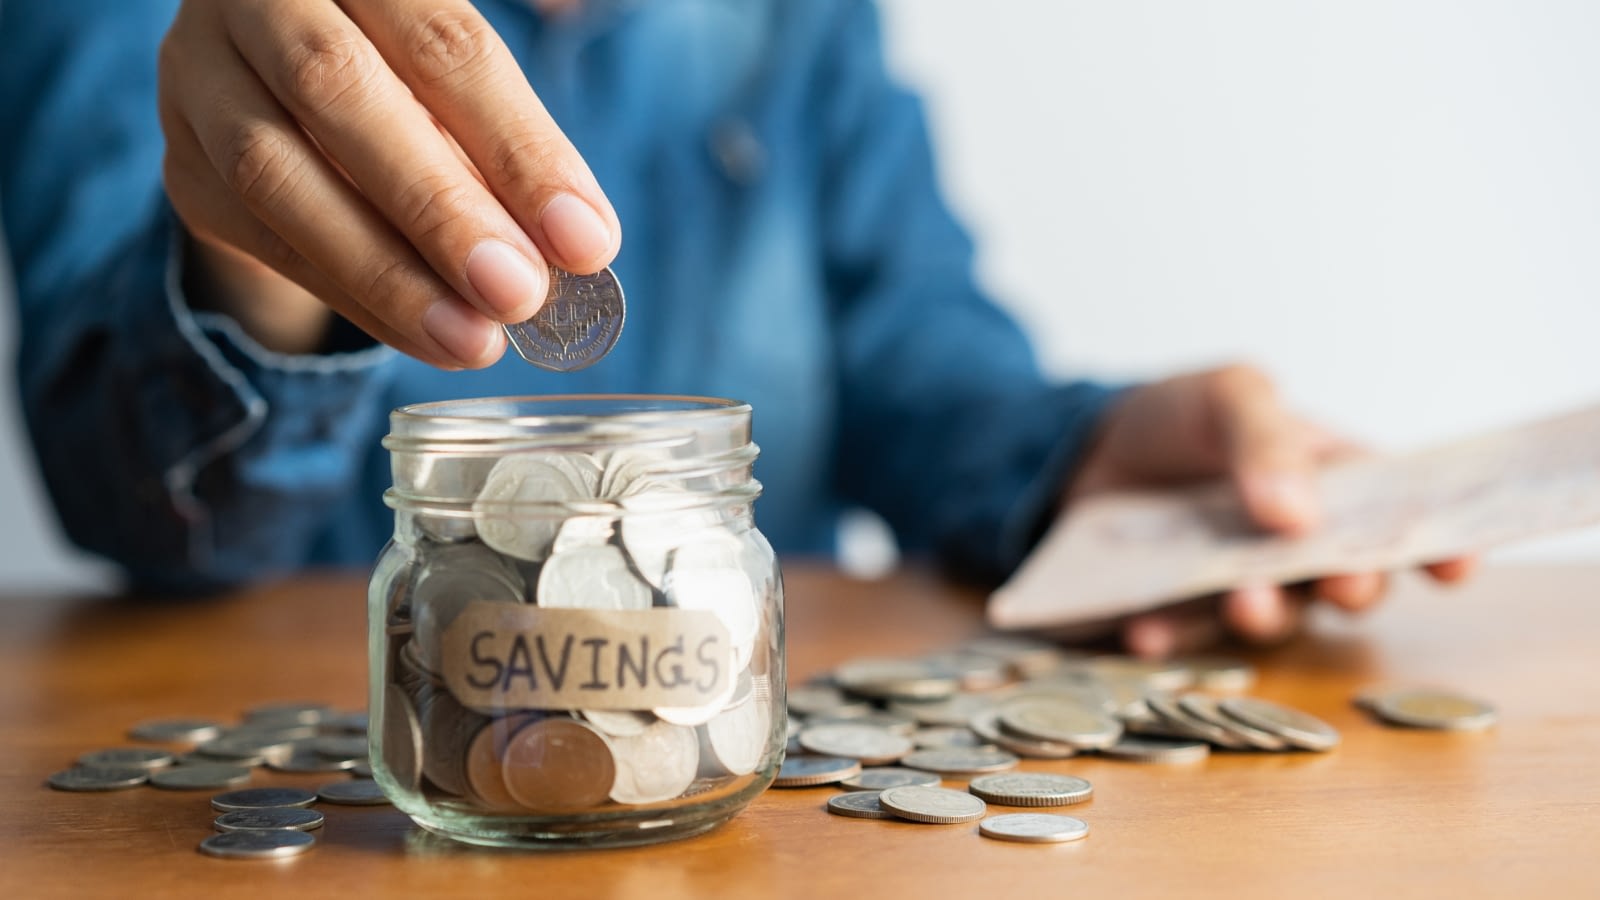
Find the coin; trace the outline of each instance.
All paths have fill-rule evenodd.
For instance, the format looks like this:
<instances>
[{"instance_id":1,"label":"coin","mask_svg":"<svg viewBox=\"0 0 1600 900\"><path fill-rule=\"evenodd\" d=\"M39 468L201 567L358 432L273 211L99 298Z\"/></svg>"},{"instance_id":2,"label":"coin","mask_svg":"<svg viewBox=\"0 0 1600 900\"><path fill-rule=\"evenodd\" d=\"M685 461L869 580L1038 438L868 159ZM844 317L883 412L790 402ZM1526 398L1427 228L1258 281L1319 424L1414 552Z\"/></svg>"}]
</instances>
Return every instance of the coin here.
<instances>
[{"instance_id":1,"label":"coin","mask_svg":"<svg viewBox=\"0 0 1600 900\"><path fill-rule=\"evenodd\" d=\"M934 700L947 698L955 694L959 687L959 675L946 668L922 660L886 659L860 659L845 664L834 671L834 679L839 686L852 693L873 698L907 700Z\"/></svg>"},{"instance_id":2,"label":"coin","mask_svg":"<svg viewBox=\"0 0 1600 900\"><path fill-rule=\"evenodd\" d=\"M357 762L349 771L353 777L364 778L374 778L370 759L364 759Z\"/></svg>"},{"instance_id":3,"label":"coin","mask_svg":"<svg viewBox=\"0 0 1600 900\"><path fill-rule=\"evenodd\" d=\"M1187 667L1193 675L1193 685L1200 690L1229 693L1244 692L1254 685L1257 676L1254 667L1243 661L1233 658L1208 656L1204 657L1189 657L1176 661L1181 665Z\"/></svg>"},{"instance_id":4,"label":"coin","mask_svg":"<svg viewBox=\"0 0 1600 900\"><path fill-rule=\"evenodd\" d=\"M333 710L324 704L301 701L263 704L247 710L245 714L245 722L251 724L301 724L316 725L325 718L333 714Z\"/></svg>"},{"instance_id":5,"label":"coin","mask_svg":"<svg viewBox=\"0 0 1600 900\"><path fill-rule=\"evenodd\" d=\"M578 275L550 266L549 289L543 305L532 318L524 322L504 325L510 344L524 360L538 367L557 372L570 372L592 365L608 354L622 332L626 317L626 303L620 283L609 267L588 275Z\"/></svg>"},{"instance_id":6,"label":"coin","mask_svg":"<svg viewBox=\"0 0 1600 900\"><path fill-rule=\"evenodd\" d=\"M773 783L774 787L810 787L838 782L862 772L862 764L858 760L821 756L791 756L784 760Z\"/></svg>"},{"instance_id":7,"label":"coin","mask_svg":"<svg viewBox=\"0 0 1600 900\"><path fill-rule=\"evenodd\" d=\"M510 738L502 760L507 791L522 807L543 812L571 812L591 808L607 801L616 778L617 768L610 741L602 732L582 722L563 718L553 718L537 722L518 731Z\"/></svg>"},{"instance_id":8,"label":"coin","mask_svg":"<svg viewBox=\"0 0 1600 900\"><path fill-rule=\"evenodd\" d=\"M327 733L337 735L343 734L365 736L369 729L370 719L367 711L338 713L325 719L319 726Z\"/></svg>"},{"instance_id":9,"label":"coin","mask_svg":"<svg viewBox=\"0 0 1600 900\"><path fill-rule=\"evenodd\" d=\"M221 832L293 830L298 831L312 831L324 825L324 815L316 810L301 808L266 808L234 811L222 814L214 820L214 827Z\"/></svg>"},{"instance_id":10,"label":"coin","mask_svg":"<svg viewBox=\"0 0 1600 900\"><path fill-rule=\"evenodd\" d=\"M865 715L873 711L869 703L847 697L834 685L813 684L790 687L786 694L786 704L791 711L802 716L831 716L837 718L846 718Z\"/></svg>"},{"instance_id":11,"label":"coin","mask_svg":"<svg viewBox=\"0 0 1600 900\"><path fill-rule=\"evenodd\" d=\"M611 610L642 610L652 608L654 597L649 585L631 571L621 550L612 545L580 547L550 556L541 571L537 587L538 606L547 607Z\"/></svg>"},{"instance_id":12,"label":"coin","mask_svg":"<svg viewBox=\"0 0 1600 900\"><path fill-rule=\"evenodd\" d=\"M862 790L833 795L828 800L826 806L827 811L833 814L846 817L869 819L896 819L895 814L881 806L879 792L875 790Z\"/></svg>"},{"instance_id":13,"label":"coin","mask_svg":"<svg viewBox=\"0 0 1600 900\"><path fill-rule=\"evenodd\" d=\"M211 804L214 809L224 812L249 809L305 807L316 801L316 794L299 788L266 787L239 790L217 795L211 799Z\"/></svg>"},{"instance_id":14,"label":"coin","mask_svg":"<svg viewBox=\"0 0 1600 900\"><path fill-rule=\"evenodd\" d=\"M318 800L338 805L369 806L390 804L390 800L375 781L364 779L352 779L345 781L337 781L324 784L317 789Z\"/></svg>"},{"instance_id":15,"label":"coin","mask_svg":"<svg viewBox=\"0 0 1600 900\"><path fill-rule=\"evenodd\" d=\"M183 718L149 720L138 723L129 732L130 737L139 740L162 742L199 743L220 736L222 727L216 722L206 719Z\"/></svg>"},{"instance_id":16,"label":"coin","mask_svg":"<svg viewBox=\"0 0 1600 900\"><path fill-rule=\"evenodd\" d=\"M997 702L990 696L962 693L940 700L915 702L911 701L896 701L890 705L890 710L910 717L922 725L933 726L965 726L976 715L994 707Z\"/></svg>"},{"instance_id":17,"label":"coin","mask_svg":"<svg viewBox=\"0 0 1600 900\"><path fill-rule=\"evenodd\" d=\"M508 811L520 808L520 804L506 788L503 759L512 736L520 729L539 720L539 714L525 714L489 719L472 738L468 746L465 759L467 785L472 797L482 805L490 809Z\"/></svg>"},{"instance_id":18,"label":"coin","mask_svg":"<svg viewBox=\"0 0 1600 900\"><path fill-rule=\"evenodd\" d=\"M175 760L174 754L164 751L145 748L113 748L84 753L77 760L78 765L99 768L140 768L151 770L171 766Z\"/></svg>"},{"instance_id":19,"label":"coin","mask_svg":"<svg viewBox=\"0 0 1600 900\"><path fill-rule=\"evenodd\" d=\"M93 792L119 790L136 787L147 782L150 773L148 769L123 767L117 768L77 766L52 774L47 781L50 787L57 790L80 792Z\"/></svg>"},{"instance_id":20,"label":"coin","mask_svg":"<svg viewBox=\"0 0 1600 900\"><path fill-rule=\"evenodd\" d=\"M1038 773L1004 773L979 776L969 783L969 791L987 802L1010 806L1040 807L1069 805L1084 802L1092 796L1092 785L1087 780L1074 776Z\"/></svg>"},{"instance_id":21,"label":"coin","mask_svg":"<svg viewBox=\"0 0 1600 900\"><path fill-rule=\"evenodd\" d=\"M656 588L663 588L670 555L678 548L722 533L721 522L714 511L690 508L697 502L694 493L670 484L654 484L616 501L626 513L619 524L623 545L641 577Z\"/></svg>"},{"instance_id":22,"label":"coin","mask_svg":"<svg viewBox=\"0 0 1600 900\"><path fill-rule=\"evenodd\" d=\"M424 778L442 791L457 796L468 796L470 791L467 780L467 751L473 737L488 719L463 706L445 689L430 689L419 698L418 710L422 733L422 769Z\"/></svg>"},{"instance_id":23,"label":"coin","mask_svg":"<svg viewBox=\"0 0 1600 900\"><path fill-rule=\"evenodd\" d=\"M1211 751L1207 743L1199 741L1177 741L1153 740L1125 735L1114 744L1099 751L1102 755L1129 761L1159 763L1187 763L1205 760Z\"/></svg>"},{"instance_id":24,"label":"coin","mask_svg":"<svg viewBox=\"0 0 1600 900\"><path fill-rule=\"evenodd\" d=\"M822 755L857 759L865 765L879 765L899 759L913 752L914 746L910 739L870 725L855 725L847 723L804 727L799 737L800 745L808 751Z\"/></svg>"},{"instance_id":25,"label":"coin","mask_svg":"<svg viewBox=\"0 0 1600 900\"><path fill-rule=\"evenodd\" d=\"M701 732L701 774L747 775L755 771L765 753L771 727L771 701L752 696L724 710L706 724Z\"/></svg>"},{"instance_id":26,"label":"coin","mask_svg":"<svg viewBox=\"0 0 1600 900\"><path fill-rule=\"evenodd\" d=\"M1060 742L1082 749L1100 748L1114 743L1123 730L1119 721L1104 713L1056 698L1044 697L1029 697L1005 702L1000 709L1000 725L1005 730L1031 739Z\"/></svg>"},{"instance_id":27,"label":"coin","mask_svg":"<svg viewBox=\"0 0 1600 900\"><path fill-rule=\"evenodd\" d=\"M200 764L179 766L150 773L150 783L159 788L177 790L217 789L236 786L247 782L251 777L251 770L247 767L217 764L209 765Z\"/></svg>"},{"instance_id":28,"label":"coin","mask_svg":"<svg viewBox=\"0 0 1600 900\"><path fill-rule=\"evenodd\" d=\"M294 856L309 850L316 842L311 834L301 831L235 831L212 835L201 842L199 848L204 854L227 859L270 859Z\"/></svg>"},{"instance_id":29,"label":"coin","mask_svg":"<svg viewBox=\"0 0 1600 900\"><path fill-rule=\"evenodd\" d=\"M1089 833L1087 824L1073 817L1045 814L1007 814L984 819L979 826L980 834L986 837L1022 843L1058 843L1082 839Z\"/></svg>"},{"instance_id":30,"label":"coin","mask_svg":"<svg viewBox=\"0 0 1600 900\"><path fill-rule=\"evenodd\" d=\"M1480 700L1443 691L1423 689L1402 689L1384 693L1371 700L1371 708L1380 718L1390 723L1411 727L1444 730L1481 730L1490 727L1498 718L1493 706Z\"/></svg>"},{"instance_id":31,"label":"coin","mask_svg":"<svg viewBox=\"0 0 1600 900\"><path fill-rule=\"evenodd\" d=\"M603 546L611 541L616 520L613 516L574 515L562 522L552 543L551 552L557 554L584 547Z\"/></svg>"},{"instance_id":32,"label":"coin","mask_svg":"<svg viewBox=\"0 0 1600 900\"><path fill-rule=\"evenodd\" d=\"M368 738L364 735L328 735L314 739L309 748L317 755L336 760L358 760L368 755Z\"/></svg>"},{"instance_id":33,"label":"coin","mask_svg":"<svg viewBox=\"0 0 1600 900\"><path fill-rule=\"evenodd\" d=\"M515 454L502 457L489 473L483 489L472 504L479 538L494 551L517 559L540 562L546 559L563 519L549 510L573 501L593 498L599 476L593 461L583 454ZM592 484L587 476L592 470L595 476ZM566 457L582 457L583 463Z\"/></svg>"},{"instance_id":34,"label":"coin","mask_svg":"<svg viewBox=\"0 0 1600 900\"><path fill-rule=\"evenodd\" d=\"M680 608L713 612L728 631L736 670L744 669L750 658L755 640L761 629L761 599L741 561L742 547L739 541L724 532L712 532L723 536L685 544L671 552L661 588L669 605Z\"/></svg>"},{"instance_id":35,"label":"coin","mask_svg":"<svg viewBox=\"0 0 1600 900\"><path fill-rule=\"evenodd\" d=\"M239 737L226 735L200 744L195 751L200 756L236 765L247 766L261 765L270 759L279 759L293 752L294 741L271 738Z\"/></svg>"},{"instance_id":36,"label":"coin","mask_svg":"<svg viewBox=\"0 0 1600 900\"><path fill-rule=\"evenodd\" d=\"M995 658L1005 663L1020 677L1029 678L1055 670L1068 658L1059 646L1046 641L1010 635L990 635L968 640L962 643L959 648L963 652Z\"/></svg>"},{"instance_id":37,"label":"coin","mask_svg":"<svg viewBox=\"0 0 1600 900\"><path fill-rule=\"evenodd\" d=\"M414 792L420 787L422 750L420 726L410 699L399 686L391 684L386 687L384 694L385 709L382 718L381 744L379 748L385 768L403 789Z\"/></svg>"},{"instance_id":38,"label":"coin","mask_svg":"<svg viewBox=\"0 0 1600 900\"><path fill-rule=\"evenodd\" d=\"M916 751L905 756L900 762L906 767L953 775L995 772L1013 768L1019 764L1019 758L1009 751L989 748L942 748Z\"/></svg>"},{"instance_id":39,"label":"coin","mask_svg":"<svg viewBox=\"0 0 1600 900\"><path fill-rule=\"evenodd\" d=\"M923 661L936 667L954 672L958 678L960 689L964 691L980 691L1000 688L1011 681L1011 668L1003 661L990 656L958 650L953 650L922 656Z\"/></svg>"},{"instance_id":40,"label":"coin","mask_svg":"<svg viewBox=\"0 0 1600 900\"><path fill-rule=\"evenodd\" d=\"M919 729L910 736L918 749L955 748L973 748L983 746L984 740L967 726L932 726Z\"/></svg>"},{"instance_id":41,"label":"coin","mask_svg":"<svg viewBox=\"0 0 1600 900\"><path fill-rule=\"evenodd\" d=\"M1142 684L1146 691L1177 691L1190 687L1194 680L1194 673L1186 666L1177 662L1148 660L1122 656L1100 656L1085 661L1084 666L1105 681L1127 680Z\"/></svg>"},{"instance_id":42,"label":"coin","mask_svg":"<svg viewBox=\"0 0 1600 900\"><path fill-rule=\"evenodd\" d=\"M1064 759L1076 756L1079 751L1077 747L1059 742L1037 740L1006 733L999 726L1000 713L998 709L991 709L974 717L970 725L974 733L985 742L997 745L1010 752L1026 758L1039 759Z\"/></svg>"},{"instance_id":43,"label":"coin","mask_svg":"<svg viewBox=\"0 0 1600 900\"><path fill-rule=\"evenodd\" d=\"M1242 737L1236 736L1230 729L1193 714L1182 706L1178 699L1167 694L1153 693L1146 696L1147 707L1154 715L1159 725L1165 726L1167 733L1173 736L1199 738L1217 746L1232 749L1246 749L1252 745Z\"/></svg>"},{"instance_id":44,"label":"coin","mask_svg":"<svg viewBox=\"0 0 1600 900\"><path fill-rule=\"evenodd\" d=\"M412 599L415 638L409 645L415 661L429 673L443 672L442 646L444 633L472 602L481 601L521 605L526 588L515 571L503 564L502 557L480 544L459 544L436 553L417 580Z\"/></svg>"},{"instance_id":45,"label":"coin","mask_svg":"<svg viewBox=\"0 0 1600 900\"><path fill-rule=\"evenodd\" d=\"M1257 698L1247 697L1228 697L1219 702L1219 710L1245 723L1277 735L1298 748L1322 752L1333 749L1340 741L1339 733L1328 724L1309 714Z\"/></svg>"},{"instance_id":46,"label":"coin","mask_svg":"<svg viewBox=\"0 0 1600 900\"><path fill-rule=\"evenodd\" d=\"M987 808L983 800L968 793L939 787L915 786L903 786L883 790L878 797L883 807L901 818L928 824L955 824L974 821L983 817Z\"/></svg>"},{"instance_id":47,"label":"coin","mask_svg":"<svg viewBox=\"0 0 1600 900\"><path fill-rule=\"evenodd\" d=\"M1179 707L1193 718L1224 729L1232 736L1239 739L1255 749L1271 751L1280 751L1287 748L1287 742L1276 735L1253 726L1221 712L1216 698L1198 693L1186 693L1178 698Z\"/></svg>"},{"instance_id":48,"label":"coin","mask_svg":"<svg viewBox=\"0 0 1600 900\"><path fill-rule=\"evenodd\" d=\"M897 767L876 767L864 769L857 774L841 781L839 786L850 792L879 791L892 787L913 785L922 786L938 786L941 782L939 775L929 772Z\"/></svg>"},{"instance_id":49,"label":"coin","mask_svg":"<svg viewBox=\"0 0 1600 900\"><path fill-rule=\"evenodd\" d=\"M350 768L356 763L354 758L332 758L317 753L309 748L298 748L286 756L268 759L267 763L268 767L279 772L301 774L342 772Z\"/></svg>"},{"instance_id":50,"label":"coin","mask_svg":"<svg viewBox=\"0 0 1600 900\"><path fill-rule=\"evenodd\" d=\"M645 804L665 801L681 795L694 780L699 769L699 740L694 729L662 721L654 723L640 735L611 738L615 768L615 777L609 793L611 799L624 804Z\"/></svg>"},{"instance_id":51,"label":"coin","mask_svg":"<svg viewBox=\"0 0 1600 900\"><path fill-rule=\"evenodd\" d=\"M642 734L656 718L652 713L645 711L619 710L583 710L579 712L583 719L601 731L612 736L628 736Z\"/></svg>"}]
</instances>

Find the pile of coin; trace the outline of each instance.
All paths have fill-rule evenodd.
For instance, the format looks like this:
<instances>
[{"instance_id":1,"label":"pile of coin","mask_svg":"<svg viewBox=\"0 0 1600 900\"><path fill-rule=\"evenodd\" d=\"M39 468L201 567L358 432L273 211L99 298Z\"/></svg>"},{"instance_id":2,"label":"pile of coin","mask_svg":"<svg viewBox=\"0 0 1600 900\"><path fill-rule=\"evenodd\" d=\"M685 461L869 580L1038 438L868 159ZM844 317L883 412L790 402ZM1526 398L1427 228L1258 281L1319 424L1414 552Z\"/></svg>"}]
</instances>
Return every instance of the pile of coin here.
<instances>
[{"instance_id":1,"label":"pile of coin","mask_svg":"<svg viewBox=\"0 0 1600 900\"><path fill-rule=\"evenodd\" d=\"M387 798L373 780L367 755L366 713L339 713L324 705L312 703L275 703L248 710L242 723L228 725L206 718L172 718L143 721L128 731L133 740L168 745L172 750L146 746L127 746L84 752L73 767L54 773L46 781L53 789L78 792L104 792L148 785L169 790L199 790L231 788L251 781L256 766L283 773L349 773L354 778L326 783L313 792L296 788L266 787L230 791L212 798L217 833L201 842L201 852L229 859L277 858L302 853L316 843L308 832L323 827L322 813L305 808L318 801L340 805L369 806L387 804Z\"/></svg>"},{"instance_id":2,"label":"pile of coin","mask_svg":"<svg viewBox=\"0 0 1600 900\"><path fill-rule=\"evenodd\" d=\"M502 816L551 815L662 804L749 787L775 768L782 744L771 685L777 658L777 571L769 548L749 524L748 513L707 504L705 486L689 484L705 462L674 458L671 447L522 452L491 459L468 457L428 459L409 489L439 501L415 513L408 576L396 578L390 597L383 706L373 714L380 727L381 762L413 806L445 804L455 811ZM560 639L529 632L563 612L592 614L596 622L710 623L706 638L694 646L670 645L664 637L625 639L610 632ZM675 689L691 680L710 689L690 704L645 704L640 691ZM581 697L571 684L598 689Z\"/></svg>"}]
</instances>

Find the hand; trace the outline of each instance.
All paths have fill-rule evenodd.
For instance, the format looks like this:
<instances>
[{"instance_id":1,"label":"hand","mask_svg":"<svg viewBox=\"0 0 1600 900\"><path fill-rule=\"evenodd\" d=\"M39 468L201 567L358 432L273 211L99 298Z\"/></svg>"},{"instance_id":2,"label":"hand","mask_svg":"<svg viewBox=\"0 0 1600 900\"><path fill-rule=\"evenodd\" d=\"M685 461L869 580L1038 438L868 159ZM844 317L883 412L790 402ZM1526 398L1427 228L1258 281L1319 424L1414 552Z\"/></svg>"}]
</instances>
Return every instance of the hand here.
<instances>
[{"instance_id":1,"label":"hand","mask_svg":"<svg viewBox=\"0 0 1600 900\"><path fill-rule=\"evenodd\" d=\"M609 264L620 244L620 223L588 168L542 107L509 52L468 0L185 0L160 50L160 115L168 143L163 175L174 209L204 250L201 263L212 270L236 268L239 255L259 261L386 344L441 367L482 367L500 358L506 344L496 322L524 321L538 309L548 289L547 261L582 274ZM251 307L250 297L226 297L245 326L281 314L325 327L327 315L300 293L294 315ZM268 335L281 351L316 342L298 325L287 335Z\"/></svg>"},{"instance_id":2,"label":"hand","mask_svg":"<svg viewBox=\"0 0 1600 900\"><path fill-rule=\"evenodd\" d=\"M1315 528L1320 513L1313 475L1321 465L1361 451L1325 430L1284 410L1268 377L1252 367L1234 366L1134 388L1111 409L1069 490L1065 501L1111 489L1171 485L1225 475L1236 486L1246 511L1262 528L1288 535L1303 534ZM1308 596L1354 613L1376 604L1387 588L1387 576L1380 573L1351 573L1322 578L1310 585L1291 588L1269 585L1244 585L1221 598L1220 615L1205 607L1188 604L1135 616L1123 626L1123 638L1131 653L1159 657L1194 649L1220 638L1225 628L1248 640L1262 643L1284 639L1296 631ZM1451 582L1468 577L1476 561L1465 557L1424 567L1437 580Z\"/></svg>"}]
</instances>

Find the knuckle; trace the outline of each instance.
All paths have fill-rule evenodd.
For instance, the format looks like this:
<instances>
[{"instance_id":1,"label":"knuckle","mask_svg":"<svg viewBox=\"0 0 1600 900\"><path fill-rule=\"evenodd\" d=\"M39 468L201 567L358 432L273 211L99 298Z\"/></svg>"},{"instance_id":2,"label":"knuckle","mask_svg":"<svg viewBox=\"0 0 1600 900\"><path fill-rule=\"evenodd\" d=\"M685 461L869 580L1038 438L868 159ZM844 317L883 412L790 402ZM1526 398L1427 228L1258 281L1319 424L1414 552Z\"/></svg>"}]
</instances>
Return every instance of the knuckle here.
<instances>
[{"instance_id":1,"label":"knuckle","mask_svg":"<svg viewBox=\"0 0 1600 900\"><path fill-rule=\"evenodd\" d=\"M471 216L474 208L474 192L468 185L446 173L435 172L421 176L399 193L399 209L397 226L413 243L431 238L440 231Z\"/></svg>"},{"instance_id":2,"label":"knuckle","mask_svg":"<svg viewBox=\"0 0 1600 900\"><path fill-rule=\"evenodd\" d=\"M228 139L223 151L222 173L228 185L247 205L257 208L271 204L290 182L294 151L291 140L275 128L257 120L241 124Z\"/></svg>"},{"instance_id":3,"label":"knuckle","mask_svg":"<svg viewBox=\"0 0 1600 900\"><path fill-rule=\"evenodd\" d=\"M498 38L488 24L479 16L468 11L440 11L432 14L420 25L414 43L413 67L416 77L424 84L437 85L457 82L468 79L483 71L493 57Z\"/></svg>"},{"instance_id":4,"label":"knuckle","mask_svg":"<svg viewBox=\"0 0 1600 900\"><path fill-rule=\"evenodd\" d=\"M485 173L491 184L512 188L523 194L541 184L566 181L564 143L556 136L523 131L500 139L489 156L489 172Z\"/></svg>"},{"instance_id":5,"label":"knuckle","mask_svg":"<svg viewBox=\"0 0 1600 900\"><path fill-rule=\"evenodd\" d=\"M286 60L290 85L296 99L314 113L322 112L351 96L358 96L372 86L379 69L379 63L374 51L356 36L336 29L311 31L303 36Z\"/></svg>"},{"instance_id":6,"label":"knuckle","mask_svg":"<svg viewBox=\"0 0 1600 900\"><path fill-rule=\"evenodd\" d=\"M375 310L393 308L396 298L416 293L417 271L408 259L394 257L386 257L368 261L358 279L353 294L359 304Z\"/></svg>"}]
</instances>

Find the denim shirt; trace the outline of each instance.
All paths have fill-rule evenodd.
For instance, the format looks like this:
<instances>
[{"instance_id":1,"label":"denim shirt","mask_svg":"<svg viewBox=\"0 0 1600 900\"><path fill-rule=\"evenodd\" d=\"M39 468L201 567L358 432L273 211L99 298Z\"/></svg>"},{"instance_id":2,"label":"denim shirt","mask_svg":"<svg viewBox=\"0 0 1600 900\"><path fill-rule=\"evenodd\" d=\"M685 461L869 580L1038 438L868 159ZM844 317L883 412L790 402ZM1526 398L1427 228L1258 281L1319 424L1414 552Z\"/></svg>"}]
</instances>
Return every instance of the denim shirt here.
<instances>
[{"instance_id":1,"label":"denim shirt","mask_svg":"<svg viewBox=\"0 0 1600 900\"><path fill-rule=\"evenodd\" d=\"M288 357L266 352L223 315L191 311L179 275L185 239L160 186L163 140L156 116L156 48L176 8L175 0L61 0L5 3L0 13L0 200L18 286L22 406L44 478L69 538L122 566L137 587L206 590L322 564L368 564L393 531L380 499L390 474L380 443L391 407L440 399L515 394L633 392L723 395L752 403L765 494L755 507L757 523L781 553L829 554L841 510L864 505L887 518L903 548L980 579L1002 578L1028 550L1112 391L1093 383L1048 384L1022 333L974 284L971 243L939 197L920 105L886 75L876 12L867 0L591 0L577 17L544 20L519 0L479 2L555 118L588 161L624 223L625 244L613 267L629 293L629 326L611 356L589 370L565 375L537 371L512 355L484 371L443 373L365 340L336 353Z\"/></svg>"}]
</instances>

